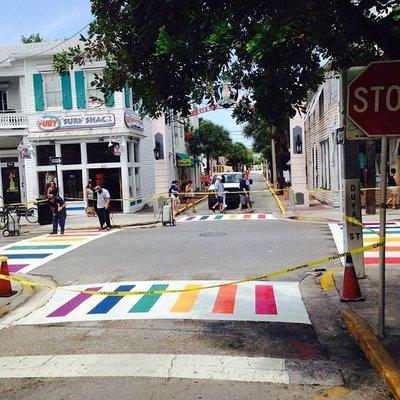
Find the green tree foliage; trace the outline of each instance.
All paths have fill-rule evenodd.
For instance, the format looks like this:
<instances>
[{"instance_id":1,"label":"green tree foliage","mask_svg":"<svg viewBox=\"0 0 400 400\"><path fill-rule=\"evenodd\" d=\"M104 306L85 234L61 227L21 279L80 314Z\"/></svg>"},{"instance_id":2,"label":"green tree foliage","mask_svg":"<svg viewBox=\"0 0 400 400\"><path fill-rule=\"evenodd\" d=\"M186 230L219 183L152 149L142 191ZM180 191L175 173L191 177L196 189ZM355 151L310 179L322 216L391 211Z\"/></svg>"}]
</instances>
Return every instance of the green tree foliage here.
<instances>
[{"instance_id":1,"label":"green tree foliage","mask_svg":"<svg viewBox=\"0 0 400 400\"><path fill-rule=\"evenodd\" d=\"M195 156L205 155L207 159L207 169L210 170L210 158L212 157L225 156L229 150L232 142L229 136L229 132L223 127L207 120L199 119L199 128L195 130L191 138L188 143L190 153Z\"/></svg>"},{"instance_id":2,"label":"green tree foliage","mask_svg":"<svg viewBox=\"0 0 400 400\"><path fill-rule=\"evenodd\" d=\"M253 139L253 151L256 153L260 153L265 158L271 167L272 163L271 146L271 141L275 139L275 146L277 170L277 180L283 182L283 171L288 169L287 163L290 158L289 145L288 118L282 120L282 122L277 126L271 124L257 113L256 112L244 127L243 132L245 137Z\"/></svg>"},{"instance_id":3,"label":"green tree foliage","mask_svg":"<svg viewBox=\"0 0 400 400\"><path fill-rule=\"evenodd\" d=\"M282 122L282 116L292 116L304 101L309 90L315 90L324 78L320 60L333 59L333 69L338 70L354 65L364 65L373 60L400 58L400 7L397 0L246 0L193 1L173 0L166 1L150 0L91 0L94 19L90 26L89 35L80 46L58 54L53 61L57 70L64 71L74 64L81 64L86 59L106 59L107 65L104 76L104 85L112 90L121 90L127 81L131 85L136 101L143 98L143 112L154 116L167 109L187 115L193 103L200 103L205 98L213 104L214 85L224 74L234 84L238 83L250 95L244 96L234 113L240 121L249 120L254 108L271 123L276 125Z\"/></svg>"},{"instance_id":4,"label":"green tree foliage","mask_svg":"<svg viewBox=\"0 0 400 400\"><path fill-rule=\"evenodd\" d=\"M21 35L21 41L23 44L32 43L39 43L44 41L43 37L38 33L34 33L28 36Z\"/></svg>"},{"instance_id":5,"label":"green tree foliage","mask_svg":"<svg viewBox=\"0 0 400 400\"><path fill-rule=\"evenodd\" d=\"M231 165L235 171L240 171L244 167L248 165L253 165L253 155L252 151L247 148L244 144L239 142L235 142L230 146L226 155L227 156L229 165Z\"/></svg>"}]
</instances>

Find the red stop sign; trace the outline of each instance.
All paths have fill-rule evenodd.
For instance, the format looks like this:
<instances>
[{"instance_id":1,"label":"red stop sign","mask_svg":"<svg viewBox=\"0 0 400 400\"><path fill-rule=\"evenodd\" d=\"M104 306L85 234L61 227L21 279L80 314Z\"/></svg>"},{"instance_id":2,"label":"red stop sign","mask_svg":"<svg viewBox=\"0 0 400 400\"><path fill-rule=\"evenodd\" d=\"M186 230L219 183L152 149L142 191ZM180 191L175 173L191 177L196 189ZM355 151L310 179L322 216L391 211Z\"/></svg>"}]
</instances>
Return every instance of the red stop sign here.
<instances>
[{"instance_id":1,"label":"red stop sign","mask_svg":"<svg viewBox=\"0 0 400 400\"><path fill-rule=\"evenodd\" d=\"M376 62L372 63L357 77L348 85L348 100L347 115L367 136L400 135L400 61L391 61L387 62Z\"/></svg>"}]
</instances>

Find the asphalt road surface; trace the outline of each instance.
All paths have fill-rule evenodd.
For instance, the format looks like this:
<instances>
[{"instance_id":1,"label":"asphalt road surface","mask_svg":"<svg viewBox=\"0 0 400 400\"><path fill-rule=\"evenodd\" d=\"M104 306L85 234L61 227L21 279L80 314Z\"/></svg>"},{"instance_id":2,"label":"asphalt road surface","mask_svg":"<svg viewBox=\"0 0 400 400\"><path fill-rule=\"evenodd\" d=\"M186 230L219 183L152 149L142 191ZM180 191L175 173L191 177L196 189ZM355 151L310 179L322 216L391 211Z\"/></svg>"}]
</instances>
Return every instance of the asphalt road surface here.
<instances>
[{"instance_id":1,"label":"asphalt road surface","mask_svg":"<svg viewBox=\"0 0 400 400\"><path fill-rule=\"evenodd\" d=\"M272 288L265 282L260 282L261 289L250 285L245 292L275 290L275 301L268 297L260 297L260 319L246 319L249 298L239 287L229 293L221 288L215 288L214 314L217 306L227 308L238 290L235 305L241 310L225 314L221 319L202 319L200 315L212 315L200 308L188 319L178 317L163 319L159 313L148 319L143 311L146 307L149 315L155 302L170 305L167 295L148 297L137 305L132 296L120 299L110 296L100 304L97 296L76 299L76 293L58 294L46 304L42 305L8 328L0 330L0 340L3 345L0 359L1 397L9 399L264 399L266 395L272 399L311 399L329 387L343 384L339 366L331 360L328 349L321 344L312 324L303 322L284 322L264 314L283 314L283 319L300 317L303 303L296 284L306 276L307 270L297 272L278 277L273 281L286 282ZM174 227L163 227L123 229L85 244L33 270L31 274L49 277L60 285L82 285L86 287L106 287L110 290L135 290L149 281L153 284L173 287L176 282L235 280L268 273L284 266L299 264L337 252L327 226L272 220L244 220L183 222ZM385 399L387 395L366 363L360 362L366 371L345 399ZM256 211L279 216L279 211L270 193L263 190L252 195ZM211 303L206 295L181 298L179 293L174 296L174 304ZM15 363L14 371L8 379L1 372L1 362L5 365ZM308 310L318 308L318 298L311 294L306 305ZM255 176L254 192L265 188L264 183ZM205 203L198 208L198 214L209 214ZM59 315L53 320L49 319L50 311ZM245 362L244 368L238 371L235 366ZM293 315L294 307L299 307L299 315ZM72 361L64 355L79 357ZM71 318L64 321L63 314ZM78 311L86 306L84 313Z\"/></svg>"}]
</instances>

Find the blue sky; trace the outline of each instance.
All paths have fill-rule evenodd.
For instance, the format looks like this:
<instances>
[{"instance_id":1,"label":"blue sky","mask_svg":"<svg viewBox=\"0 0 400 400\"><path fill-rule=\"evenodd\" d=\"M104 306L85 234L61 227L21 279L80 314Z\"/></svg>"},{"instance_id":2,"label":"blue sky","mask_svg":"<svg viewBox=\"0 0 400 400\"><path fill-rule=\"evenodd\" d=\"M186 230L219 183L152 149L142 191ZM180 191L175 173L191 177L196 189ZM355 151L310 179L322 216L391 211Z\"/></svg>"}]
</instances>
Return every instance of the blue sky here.
<instances>
[{"instance_id":1,"label":"blue sky","mask_svg":"<svg viewBox=\"0 0 400 400\"><path fill-rule=\"evenodd\" d=\"M0 44L4 45L9 44L16 44L20 42L21 35L29 35L32 33L39 33L47 40L51 40L64 39L71 36L90 22L92 18L89 0L0 0L0 14L3 15L2 24L0 31ZM225 127L230 133L233 141L240 141L249 146L250 142L241 135L241 127L237 125L231 116L231 111L227 110L219 110L203 114L201 116Z\"/></svg>"}]
</instances>

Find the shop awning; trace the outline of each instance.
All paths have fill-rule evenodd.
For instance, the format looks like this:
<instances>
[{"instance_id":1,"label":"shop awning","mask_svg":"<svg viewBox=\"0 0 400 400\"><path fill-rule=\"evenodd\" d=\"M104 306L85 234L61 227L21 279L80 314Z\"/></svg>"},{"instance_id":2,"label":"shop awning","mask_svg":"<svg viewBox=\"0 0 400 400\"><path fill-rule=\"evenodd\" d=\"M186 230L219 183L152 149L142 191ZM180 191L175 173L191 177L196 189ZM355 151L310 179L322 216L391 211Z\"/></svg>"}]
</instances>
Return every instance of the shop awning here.
<instances>
[{"instance_id":1,"label":"shop awning","mask_svg":"<svg viewBox=\"0 0 400 400\"><path fill-rule=\"evenodd\" d=\"M178 165L180 167L193 167L194 165L194 161L185 153L178 153L178 152L176 153Z\"/></svg>"}]
</instances>

